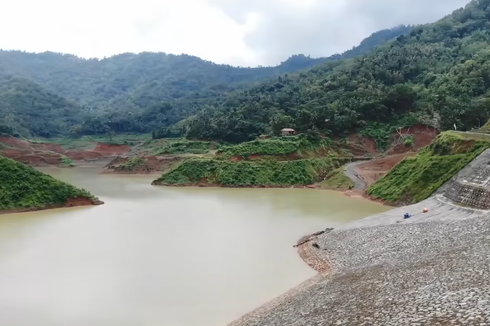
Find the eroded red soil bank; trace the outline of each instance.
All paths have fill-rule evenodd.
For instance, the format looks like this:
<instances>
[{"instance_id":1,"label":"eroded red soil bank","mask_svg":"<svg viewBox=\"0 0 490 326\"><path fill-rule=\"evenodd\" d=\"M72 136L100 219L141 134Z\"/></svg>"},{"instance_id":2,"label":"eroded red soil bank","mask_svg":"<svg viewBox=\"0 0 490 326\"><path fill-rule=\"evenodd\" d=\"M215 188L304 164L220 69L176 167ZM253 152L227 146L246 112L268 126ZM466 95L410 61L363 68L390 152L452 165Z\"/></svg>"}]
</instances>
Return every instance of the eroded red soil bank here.
<instances>
[{"instance_id":1,"label":"eroded red soil bank","mask_svg":"<svg viewBox=\"0 0 490 326\"><path fill-rule=\"evenodd\" d=\"M98 143L94 143L94 148L87 150L68 150L57 144L47 143L32 143L28 141L12 137L1 136L0 139L0 155L33 166L58 166L62 165L64 156L74 161L87 161L104 159L113 157L118 155L122 155L130 151L131 147L127 145L121 145Z\"/></svg>"}]
</instances>

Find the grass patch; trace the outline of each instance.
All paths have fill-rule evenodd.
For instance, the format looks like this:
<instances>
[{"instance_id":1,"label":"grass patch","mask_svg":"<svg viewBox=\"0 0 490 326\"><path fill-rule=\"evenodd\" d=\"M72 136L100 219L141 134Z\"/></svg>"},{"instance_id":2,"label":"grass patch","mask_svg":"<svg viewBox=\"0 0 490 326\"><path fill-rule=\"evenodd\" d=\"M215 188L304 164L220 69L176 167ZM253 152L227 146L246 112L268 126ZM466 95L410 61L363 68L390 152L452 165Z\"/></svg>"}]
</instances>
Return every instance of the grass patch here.
<instances>
[{"instance_id":1,"label":"grass patch","mask_svg":"<svg viewBox=\"0 0 490 326\"><path fill-rule=\"evenodd\" d=\"M157 147L153 147L150 151L151 155L179 154L206 154L215 147L215 143L211 142L203 141L197 141L179 140L175 141L169 140ZM147 148L151 143L151 142L146 144Z\"/></svg>"},{"instance_id":2,"label":"grass patch","mask_svg":"<svg viewBox=\"0 0 490 326\"><path fill-rule=\"evenodd\" d=\"M68 199L81 197L95 199L88 191L77 188L38 171L24 164L0 156L0 210L20 209L31 208L39 208L51 205L63 205Z\"/></svg>"},{"instance_id":3,"label":"grass patch","mask_svg":"<svg viewBox=\"0 0 490 326\"><path fill-rule=\"evenodd\" d=\"M403 136L403 141L405 146L408 147L413 147L415 143L415 141L413 135L408 135L404 137Z\"/></svg>"},{"instance_id":4,"label":"grass patch","mask_svg":"<svg viewBox=\"0 0 490 326\"><path fill-rule=\"evenodd\" d=\"M324 181L320 183L320 187L323 189L344 190L348 190L354 188L355 184L350 178L345 175L343 166L329 173L326 177Z\"/></svg>"},{"instance_id":5,"label":"grass patch","mask_svg":"<svg viewBox=\"0 0 490 326\"><path fill-rule=\"evenodd\" d=\"M369 187L367 193L376 199L382 199L397 204L412 204L423 200L429 197L440 187L463 168L484 151L490 147L490 137L485 135L478 135L461 133L449 131L440 134L432 144L419 152L416 156L412 157L406 158L396 166L384 177Z\"/></svg>"}]
</instances>

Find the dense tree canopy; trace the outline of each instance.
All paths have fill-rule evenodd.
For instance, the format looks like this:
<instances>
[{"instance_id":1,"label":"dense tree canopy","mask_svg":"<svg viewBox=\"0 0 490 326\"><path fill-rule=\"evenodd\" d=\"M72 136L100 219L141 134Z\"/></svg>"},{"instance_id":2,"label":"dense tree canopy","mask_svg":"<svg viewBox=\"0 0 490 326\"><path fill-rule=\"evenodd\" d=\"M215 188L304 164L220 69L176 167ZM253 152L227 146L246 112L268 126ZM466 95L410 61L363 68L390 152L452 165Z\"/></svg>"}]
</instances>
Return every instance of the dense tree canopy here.
<instances>
[{"instance_id":1,"label":"dense tree canopy","mask_svg":"<svg viewBox=\"0 0 490 326\"><path fill-rule=\"evenodd\" d=\"M371 50L385 41L409 31L412 27L400 26L392 29L380 31L363 41L360 46L341 54L326 58L315 59L302 55L294 55L276 67L242 68L216 64L188 55L175 55L160 53L123 54L101 60L95 59L87 60L74 56L49 52L37 54L17 51L0 51L0 76L2 83L0 90L0 125L15 128L14 132L42 136L71 133L78 134L95 134L109 131L120 132L147 132L155 130L157 135L179 135L183 128L168 128L209 105L216 109L222 103L233 103L236 92L246 91L258 82L272 78L279 84L288 83L288 75L317 66L322 63L350 57Z\"/></svg>"},{"instance_id":2,"label":"dense tree canopy","mask_svg":"<svg viewBox=\"0 0 490 326\"><path fill-rule=\"evenodd\" d=\"M81 120L83 109L77 105L44 89L38 85L26 79L9 76L0 74L0 133L4 133L12 135L21 134L34 134L39 136L48 137L58 134L62 134L72 126Z\"/></svg>"},{"instance_id":3,"label":"dense tree canopy","mask_svg":"<svg viewBox=\"0 0 490 326\"><path fill-rule=\"evenodd\" d=\"M209 105L188 121L188 136L197 138L216 139L237 142L251 139L262 133L277 133L282 127L291 127L303 132L323 132L340 135L353 130L364 131L374 131L389 125L419 121L442 129L451 129L455 124L458 129L466 130L477 127L490 117L490 0L473 1L463 8L433 24L413 27L410 32L384 44L368 54L345 60L330 61L297 75L282 76L274 80L262 83L243 91L232 94L223 101Z\"/></svg>"}]
</instances>

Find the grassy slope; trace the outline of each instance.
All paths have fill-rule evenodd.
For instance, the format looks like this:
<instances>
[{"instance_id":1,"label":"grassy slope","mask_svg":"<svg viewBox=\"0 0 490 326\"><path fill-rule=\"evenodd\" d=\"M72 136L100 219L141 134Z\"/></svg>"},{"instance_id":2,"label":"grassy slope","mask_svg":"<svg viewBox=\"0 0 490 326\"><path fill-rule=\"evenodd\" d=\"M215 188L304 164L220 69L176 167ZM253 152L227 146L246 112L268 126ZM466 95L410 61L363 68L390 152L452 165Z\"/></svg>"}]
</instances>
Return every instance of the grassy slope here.
<instances>
[{"instance_id":1,"label":"grassy slope","mask_svg":"<svg viewBox=\"0 0 490 326\"><path fill-rule=\"evenodd\" d=\"M204 184L230 186L282 186L305 185L311 184L320 180L325 174L339 166L338 160L326 158L319 159L306 159L291 161L283 161L265 160L232 162L224 160L210 159L189 159L173 170L162 175L155 183L158 184L187 185Z\"/></svg>"},{"instance_id":2,"label":"grassy slope","mask_svg":"<svg viewBox=\"0 0 490 326\"><path fill-rule=\"evenodd\" d=\"M490 136L466 133L460 133L448 131L443 133L429 146L420 151L416 156L405 159L396 166L384 177L367 189L367 193L376 199L382 199L397 204L409 204L418 202L429 197L440 187L486 149L490 148Z\"/></svg>"},{"instance_id":3,"label":"grassy slope","mask_svg":"<svg viewBox=\"0 0 490 326\"><path fill-rule=\"evenodd\" d=\"M0 156L0 211L17 209L40 208L52 206L62 206L68 199L75 198L88 198L96 200L89 192L75 187L33 169L25 165Z\"/></svg>"},{"instance_id":4,"label":"grassy slope","mask_svg":"<svg viewBox=\"0 0 490 326\"><path fill-rule=\"evenodd\" d=\"M345 176L344 167L341 167L331 172L326 176L325 181L321 182L319 186L323 189L344 190L352 189L355 185L353 181L349 177Z\"/></svg>"}]
</instances>

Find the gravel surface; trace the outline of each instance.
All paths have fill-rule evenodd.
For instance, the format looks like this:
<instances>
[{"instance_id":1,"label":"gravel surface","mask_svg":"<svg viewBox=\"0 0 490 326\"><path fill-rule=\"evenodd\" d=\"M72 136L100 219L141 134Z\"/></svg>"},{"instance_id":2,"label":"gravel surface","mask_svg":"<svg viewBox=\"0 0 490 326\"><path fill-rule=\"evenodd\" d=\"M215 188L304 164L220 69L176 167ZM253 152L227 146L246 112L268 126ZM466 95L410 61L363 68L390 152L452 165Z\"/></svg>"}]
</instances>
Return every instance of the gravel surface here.
<instances>
[{"instance_id":1,"label":"gravel surface","mask_svg":"<svg viewBox=\"0 0 490 326\"><path fill-rule=\"evenodd\" d=\"M490 218L482 216L467 220L388 225L369 228L338 230L317 238L316 243L320 245L319 251L328 256L333 263L333 272L327 276L318 276L305 285L300 286L284 299L278 298L269 308L264 307L244 317L231 325L279 326L294 325L480 325L490 325L490 279L488 274L490 270Z\"/></svg>"},{"instance_id":2,"label":"gravel surface","mask_svg":"<svg viewBox=\"0 0 490 326\"><path fill-rule=\"evenodd\" d=\"M392 209L392 210L379 214L374 215L340 226L337 230L342 229L346 229L370 227L377 226L395 224L409 224L427 222L459 220L474 218L486 213L486 211L471 209L458 206L453 204L440 194L416 204ZM412 217L406 220L402 219L405 213L409 213ZM424 208L430 209L428 213L423 213Z\"/></svg>"}]
</instances>

